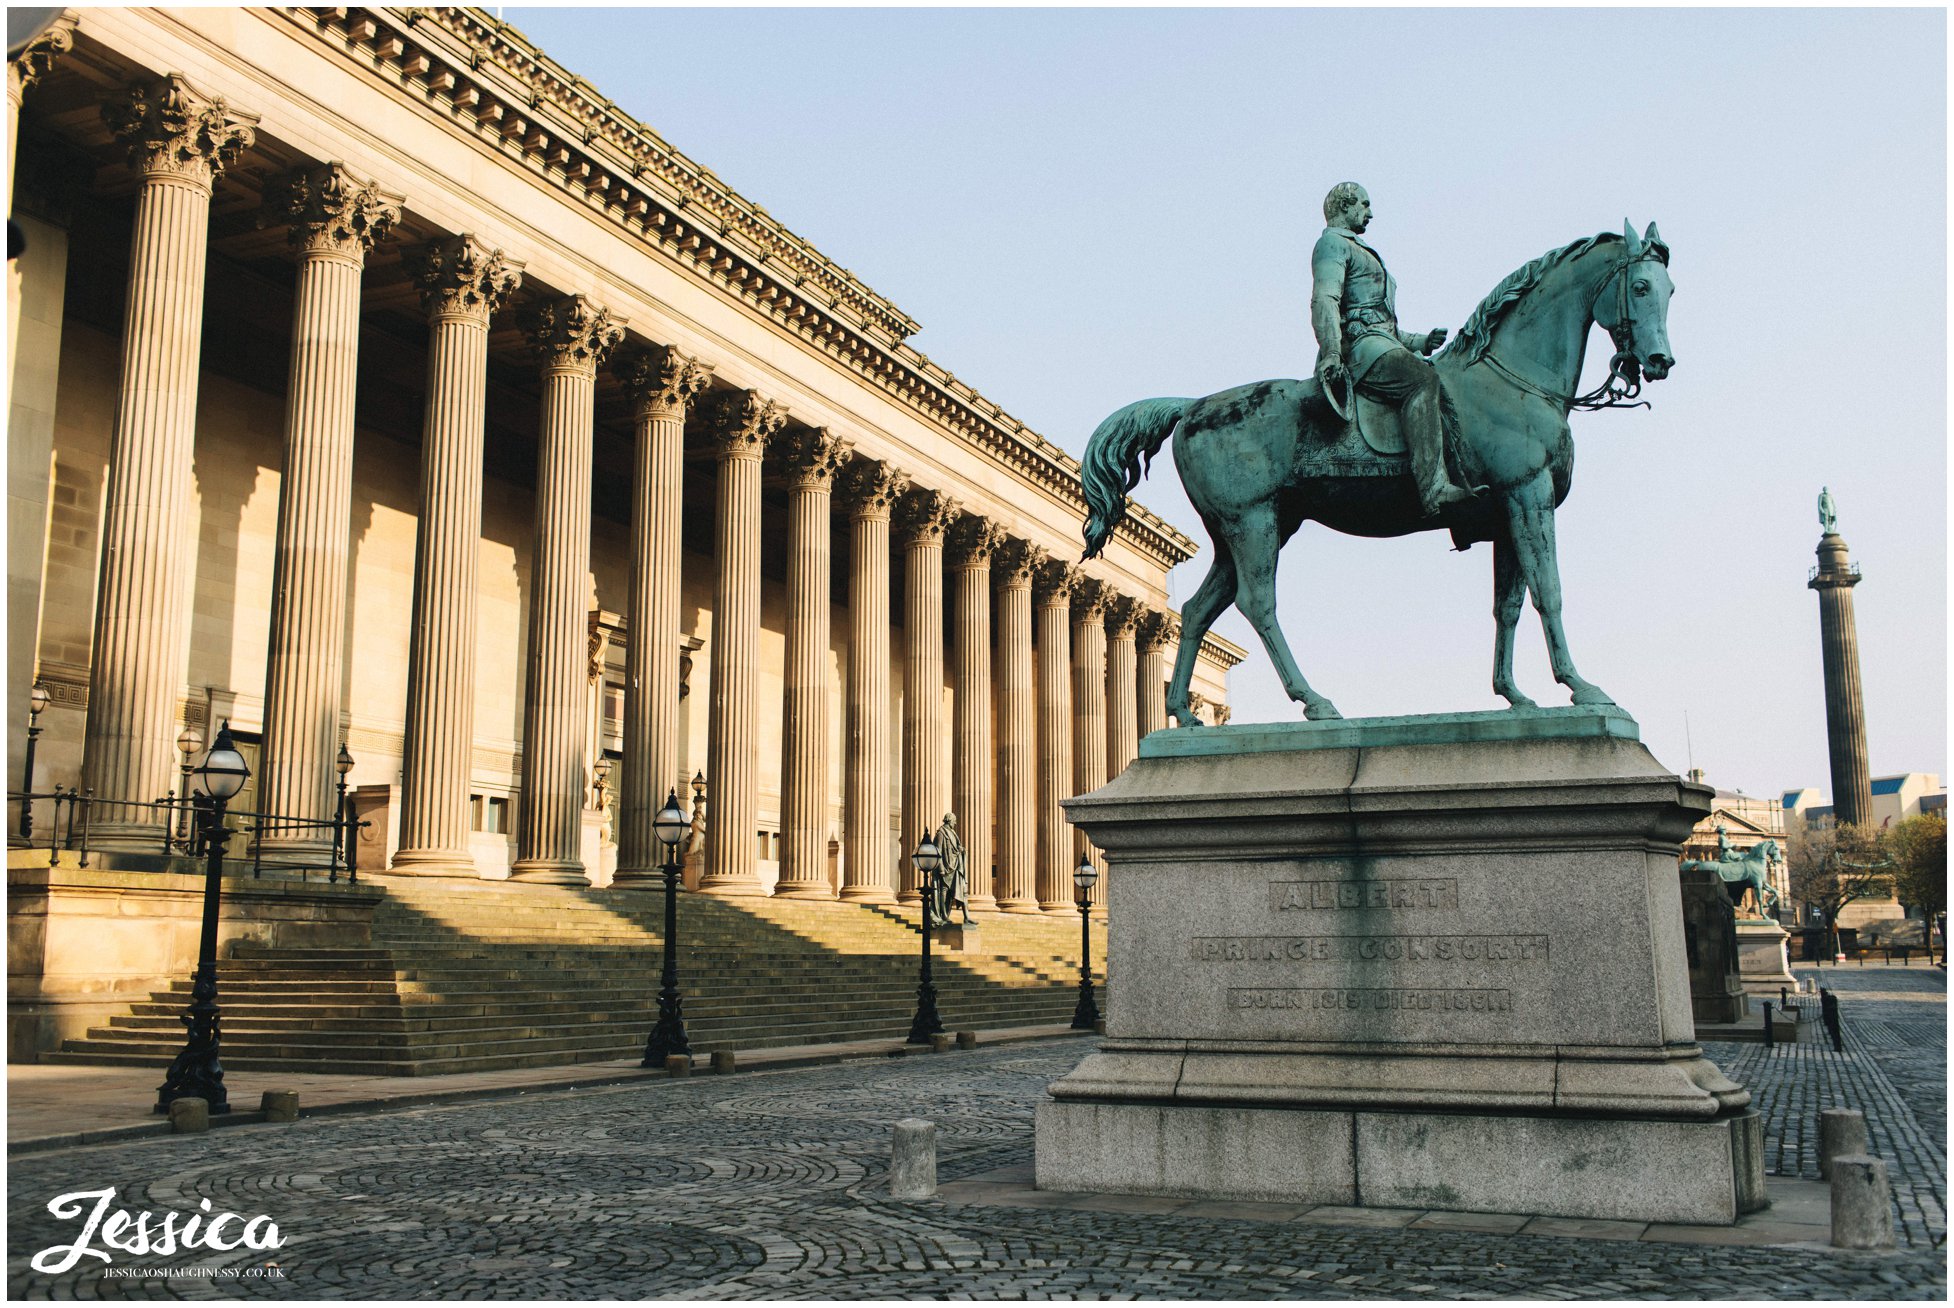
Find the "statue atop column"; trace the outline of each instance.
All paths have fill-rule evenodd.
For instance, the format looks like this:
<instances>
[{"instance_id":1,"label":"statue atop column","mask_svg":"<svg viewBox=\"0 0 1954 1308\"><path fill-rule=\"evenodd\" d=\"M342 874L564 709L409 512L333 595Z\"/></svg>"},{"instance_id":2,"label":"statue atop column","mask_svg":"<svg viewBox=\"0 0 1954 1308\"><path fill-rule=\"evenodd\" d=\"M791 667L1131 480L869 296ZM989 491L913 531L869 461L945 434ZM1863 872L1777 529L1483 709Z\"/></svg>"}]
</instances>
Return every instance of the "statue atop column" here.
<instances>
[{"instance_id":1,"label":"statue atop column","mask_svg":"<svg viewBox=\"0 0 1954 1308\"><path fill-rule=\"evenodd\" d=\"M1835 503L1829 492L1829 487L1822 487L1817 504L1822 533L1826 535L1836 534L1836 518Z\"/></svg>"}]
</instances>

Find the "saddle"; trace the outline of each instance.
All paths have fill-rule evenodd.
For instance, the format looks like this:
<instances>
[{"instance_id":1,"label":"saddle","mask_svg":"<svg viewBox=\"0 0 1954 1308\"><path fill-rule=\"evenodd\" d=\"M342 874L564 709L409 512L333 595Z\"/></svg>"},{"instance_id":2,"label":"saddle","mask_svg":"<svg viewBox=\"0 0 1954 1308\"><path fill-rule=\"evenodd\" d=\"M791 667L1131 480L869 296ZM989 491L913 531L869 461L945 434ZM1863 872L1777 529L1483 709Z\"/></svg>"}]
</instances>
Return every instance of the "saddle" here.
<instances>
[{"instance_id":1,"label":"saddle","mask_svg":"<svg viewBox=\"0 0 1954 1308\"><path fill-rule=\"evenodd\" d=\"M1303 379L1305 408L1314 410L1315 428L1327 437L1326 444L1356 450L1359 444L1388 459L1408 458L1408 445L1397 409L1353 390L1341 408L1329 401L1316 378ZM1456 470L1459 464L1457 417L1442 377L1440 385L1441 424L1448 466ZM1403 469L1396 467L1379 467L1377 473L1389 476Z\"/></svg>"}]
</instances>

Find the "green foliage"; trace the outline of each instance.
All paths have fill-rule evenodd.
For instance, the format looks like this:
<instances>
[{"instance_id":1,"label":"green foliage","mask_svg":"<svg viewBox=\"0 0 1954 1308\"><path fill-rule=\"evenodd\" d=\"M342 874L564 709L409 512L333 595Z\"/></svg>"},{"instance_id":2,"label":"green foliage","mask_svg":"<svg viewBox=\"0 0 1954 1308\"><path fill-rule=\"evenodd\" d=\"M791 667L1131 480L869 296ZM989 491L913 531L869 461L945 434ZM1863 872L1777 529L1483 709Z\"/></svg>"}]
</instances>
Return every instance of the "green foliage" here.
<instances>
[{"instance_id":1,"label":"green foliage","mask_svg":"<svg viewBox=\"0 0 1954 1308\"><path fill-rule=\"evenodd\" d=\"M1932 813L1906 818L1883 833L1882 850L1893 865L1896 896L1903 904L1920 909L1929 917L1945 910L1947 895L1947 822L1944 814Z\"/></svg>"}]
</instances>

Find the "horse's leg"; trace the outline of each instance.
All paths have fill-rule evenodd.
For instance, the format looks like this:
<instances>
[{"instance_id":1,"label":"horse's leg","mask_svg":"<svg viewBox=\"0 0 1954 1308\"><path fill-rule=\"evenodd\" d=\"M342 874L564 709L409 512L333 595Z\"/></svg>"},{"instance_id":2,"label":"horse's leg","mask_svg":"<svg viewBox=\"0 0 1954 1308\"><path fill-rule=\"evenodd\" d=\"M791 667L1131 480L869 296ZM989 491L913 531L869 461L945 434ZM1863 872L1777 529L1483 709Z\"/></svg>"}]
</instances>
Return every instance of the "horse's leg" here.
<instances>
[{"instance_id":1,"label":"horse's leg","mask_svg":"<svg viewBox=\"0 0 1954 1308\"><path fill-rule=\"evenodd\" d=\"M1524 605L1527 591L1524 577L1515 548L1510 539L1503 536L1494 542L1494 570L1496 634L1493 687L1514 709L1538 707L1534 701L1517 690L1512 674L1513 646L1518 617Z\"/></svg>"},{"instance_id":2,"label":"horse's leg","mask_svg":"<svg viewBox=\"0 0 1954 1308\"><path fill-rule=\"evenodd\" d=\"M1236 606L1255 627L1292 701L1304 704L1306 717L1313 720L1342 718L1332 703L1312 690L1298 668L1277 621L1275 576L1282 541L1273 504L1264 504L1242 515L1232 544L1237 566Z\"/></svg>"},{"instance_id":3,"label":"horse's leg","mask_svg":"<svg viewBox=\"0 0 1954 1308\"><path fill-rule=\"evenodd\" d=\"M1224 540L1217 535L1213 537L1213 560L1209 572L1181 609L1182 632L1173 675L1167 693L1165 707L1180 728L1200 725L1189 705L1191 678L1203 638L1216 618L1235 599L1237 582L1235 561Z\"/></svg>"},{"instance_id":4,"label":"horse's leg","mask_svg":"<svg viewBox=\"0 0 1954 1308\"><path fill-rule=\"evenodd\" d=\"M1524 582L1541 617L1555 679L1569 689L1574 704L1614 704L1608 694L1579 675L1568 651L1561 620L1561 601L1554 524L1552 476L1544 471L1507 496L1509 533L1517 554Z\"/></svg>"}]
</instances>

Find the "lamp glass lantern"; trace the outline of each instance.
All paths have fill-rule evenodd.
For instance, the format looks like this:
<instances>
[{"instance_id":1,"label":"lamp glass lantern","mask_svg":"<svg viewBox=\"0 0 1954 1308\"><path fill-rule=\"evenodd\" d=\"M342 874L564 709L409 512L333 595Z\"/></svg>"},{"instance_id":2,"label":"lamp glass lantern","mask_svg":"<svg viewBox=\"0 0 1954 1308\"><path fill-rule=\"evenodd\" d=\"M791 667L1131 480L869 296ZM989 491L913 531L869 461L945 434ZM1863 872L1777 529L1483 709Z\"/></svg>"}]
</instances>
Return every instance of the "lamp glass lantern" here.
<instances>
[{"instance_id":1,"label":"lamp glass lantern","mask_svg":"<svg viewBox=\"0 0 1954 1308\"><path fill-rule=\"evenodd\" d=\"M194 769L205 794L218 802L228 802L241 791L250 774L248 766L233 740L226 719L201 765Z\"/></svg>"},{"instance_id":2,"label":"lamp glass lantern","mask_svg":"<svg viewBox=\"0 0 1954 1308\"><path fill-rule=\"evenodd\" d=\"M30 691L30 719L35 718L46 709L51 700L51 696L44 682L36 681Z\"/></svg>"},{"instance_id":3,"label":"lamp glass lantern","mask_svg":"<svg viewBox=\"0 0 1954 1308\"><path fill-rule=\"evenodd\" d=\"M335 768L337 773L342 779L346 777L354 766L354 761L345 743L341 742L335 762Z\"/></svg>"},{"instance_id":4,"label":"lamp glass lantern","mask_svg":"<svg viewBox=\"0 0 1954 1308\"><path fill-rule=\"evenodd\" d=\"M926 831L912 853L912 864L916 870L926 876L933 874L940 867L941 853L931 834Z\"/></svg>"},{"instance_id":5,"label":"lamp glass lantern","mask_svg":"<svg viewBox=\"0 0 1954 1308\"><path fill-rule=\"evenodd\" d=\"M1078 866L1074 869L1073 878L1079 897L1082 901L1088 899L1099 875L1089 856L1083 856Z\"/></svg>"},{"instance_id":6,"label":"lamp glass lantern","mask_svg":"<svg viewBox=\"0 0 1954 1308\"><path fill-rule=\"evenodd\" d=\"M668 799L654 817L653 822L655 831L660 841L669 847L677 846L690 831L691 823L690 815L680 808L675 789L668 793Z\"/></svg>"}]
</instances>

